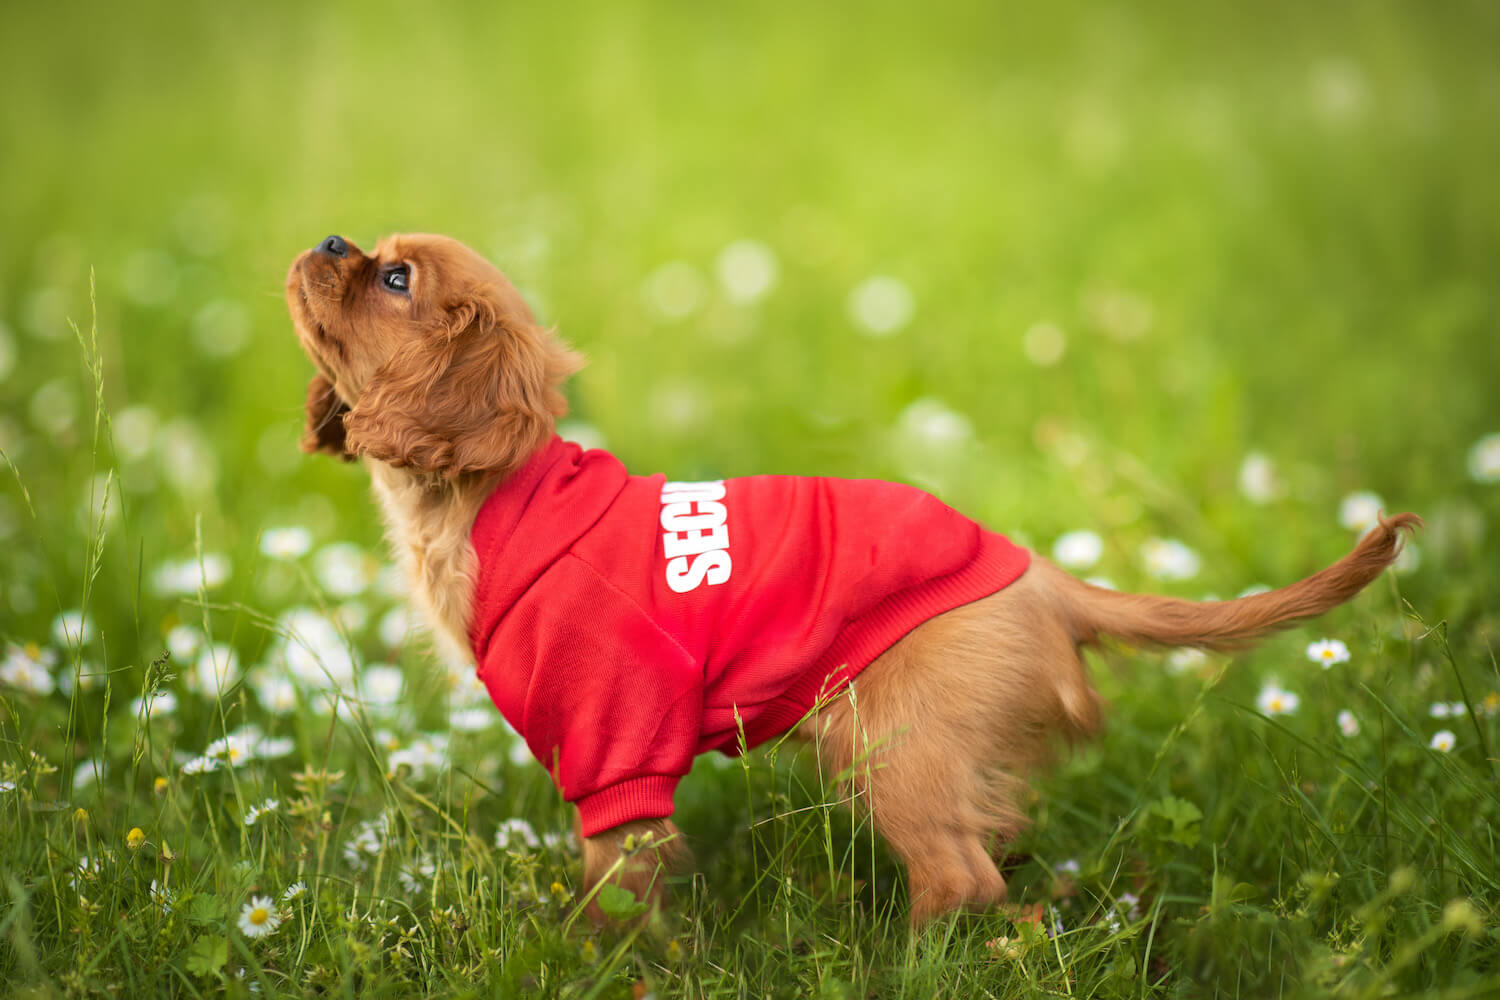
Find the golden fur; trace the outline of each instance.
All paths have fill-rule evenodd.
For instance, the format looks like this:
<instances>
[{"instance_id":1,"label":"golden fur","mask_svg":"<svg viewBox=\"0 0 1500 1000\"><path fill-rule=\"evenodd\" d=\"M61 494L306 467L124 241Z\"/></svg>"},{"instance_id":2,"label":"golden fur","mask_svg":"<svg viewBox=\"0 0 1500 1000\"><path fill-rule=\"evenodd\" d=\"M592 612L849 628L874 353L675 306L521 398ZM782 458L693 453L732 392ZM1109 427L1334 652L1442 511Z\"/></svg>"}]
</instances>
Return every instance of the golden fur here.
<instances>
[{"instance_id":1,"label":"golden fur","mask_svg":"<svg viewBox=\"0 0 1500 1000\"><path fill-rule=\"evenodd\" d=\"M1139 644L1232 649L1349 600L1396 558L1403 530L1421 524L1414 514L1384 519L1341 561L1291 586L1231 602L1201 602L1119 593L1084 584L1035 554L1030 569L1007 589L924 622L868 666L854 683L856 699L837 698L801 724L798 734L815 742L834 773L850 772L859 799L908 871L914 924L959 907L992 905L1005 898L1006 887L991 853L1014 837L1026 821L1020 805L1025 778L1049 759L1058 737L1072 743L1097 731L1102 711L1079 651L1108 635ZM446 237L406 235L384 239L370 256L334 237L298 257L287 276L287 301L301 342L318 369L309 386L303 448L366 461L394 549L420 607L445 641L466 654L476 559L468 538L476 512L493 487L549 439L566 406L559 386L582 362L552 333L541 328L505 276L466 247ZM688 858L680 836L669 819L627 823L583 842L585 878L590 887L607 877L645 898L659 898L659 871ZM405 268L407 290L385 284L392 270Z\"/></svg>"}]
</instances>

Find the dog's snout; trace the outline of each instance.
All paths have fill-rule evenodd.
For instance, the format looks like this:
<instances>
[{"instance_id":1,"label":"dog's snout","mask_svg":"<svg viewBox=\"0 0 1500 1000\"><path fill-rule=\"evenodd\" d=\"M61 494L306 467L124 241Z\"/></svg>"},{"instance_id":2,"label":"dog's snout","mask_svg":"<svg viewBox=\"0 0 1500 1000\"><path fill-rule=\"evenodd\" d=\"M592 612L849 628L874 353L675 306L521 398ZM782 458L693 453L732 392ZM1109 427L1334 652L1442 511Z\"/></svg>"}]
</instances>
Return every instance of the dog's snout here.
<instances>
[{"instance_id":1,"label":"dog's snout","mask_svg":"<svg viewBox=\"0 0 1500 1000\"><path fill-rule=\"evenodd\" d=\"M314 248L316 252L326 253L341 258L348 256L348 245L344 239L337 235L329 235Z\"/></svg>"}]
</instances>

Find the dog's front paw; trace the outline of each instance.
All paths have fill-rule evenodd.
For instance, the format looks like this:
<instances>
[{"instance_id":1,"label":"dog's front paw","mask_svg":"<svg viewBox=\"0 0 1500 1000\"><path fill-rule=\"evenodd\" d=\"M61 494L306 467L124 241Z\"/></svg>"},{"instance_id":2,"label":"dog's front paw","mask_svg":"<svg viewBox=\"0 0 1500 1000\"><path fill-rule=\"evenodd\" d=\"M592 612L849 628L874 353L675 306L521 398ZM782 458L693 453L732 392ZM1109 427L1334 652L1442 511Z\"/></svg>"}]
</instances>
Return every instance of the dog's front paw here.
<instances>
[{"instance_id":1,"label":"dog's front paw","mask_svg":"<svg viewBox=\"0 0 1500 1000\"><path fill-rule=\"evenodd\" d=\"M664 880L666 875L691 863L691 855L683 842L681 832L667 819L649 819L629 822L583 840L584 878L588 901L586 912L595 923L624 922L644 918L660 908L664 900Z\"/></svg>"}]
</instances>

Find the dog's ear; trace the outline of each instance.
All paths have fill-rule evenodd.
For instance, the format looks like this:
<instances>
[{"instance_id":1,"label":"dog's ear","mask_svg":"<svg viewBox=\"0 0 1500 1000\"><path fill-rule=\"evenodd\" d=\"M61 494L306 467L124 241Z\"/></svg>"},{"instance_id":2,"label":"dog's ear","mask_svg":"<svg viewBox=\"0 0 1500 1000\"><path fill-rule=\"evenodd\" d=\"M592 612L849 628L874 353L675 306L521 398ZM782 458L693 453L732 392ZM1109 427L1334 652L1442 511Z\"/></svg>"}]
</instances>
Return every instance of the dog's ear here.
<instances>
[{"instance_id":1,"label":"dog's ear","mask_svg":"<svg viewBox=\"0 0 1500 1000\"><path fill-rule=\"evenodd\" d=\"M394 465L450 476L477 471L511 471L548 440L567 406L559 385L581 366L581 359L547 331L495 303L483 290L473 290L449 303L435 327L397 353L373 376L346 421L348 448Z\"/></svg>"},{"instance_id":2,"label":"dog's ear","mask_svg":"<svg viewBox=\"0 0 1500 1000\"><path fill-rule=\"evenodd\" d=\"M323 452L340 457L346 461L352 461L355 457L347 448L344 418L351 410L337 394L332 384L321 374L317 374L309 381L306 402L306 422L300 442L301 450L308 453Z\"/></svg>"}]
</instances>

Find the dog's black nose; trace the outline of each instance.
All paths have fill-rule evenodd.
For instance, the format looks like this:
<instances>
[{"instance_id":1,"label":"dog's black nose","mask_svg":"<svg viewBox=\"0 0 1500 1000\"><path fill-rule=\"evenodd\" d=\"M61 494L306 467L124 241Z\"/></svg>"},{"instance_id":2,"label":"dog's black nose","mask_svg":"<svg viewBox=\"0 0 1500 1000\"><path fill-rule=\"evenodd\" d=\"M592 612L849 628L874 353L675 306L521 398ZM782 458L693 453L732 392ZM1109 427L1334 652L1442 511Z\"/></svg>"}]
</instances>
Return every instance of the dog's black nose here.
<instances>
[{"instance_id":1,"label":"dog's black nose","mask_svg":"<svg viewBox=\"0 0 1500 1000\"><path fill-rule=\"evenodd\" d=\"M326 253L342 258L348 255L348 246L345 240L337 235L330 235L318 244L315 250L319 252Z\"/></svg>"}]
</instances>

